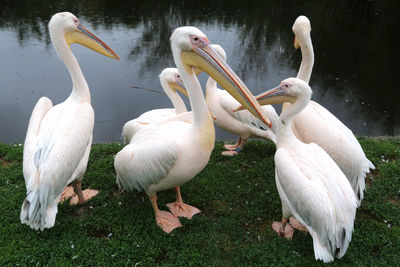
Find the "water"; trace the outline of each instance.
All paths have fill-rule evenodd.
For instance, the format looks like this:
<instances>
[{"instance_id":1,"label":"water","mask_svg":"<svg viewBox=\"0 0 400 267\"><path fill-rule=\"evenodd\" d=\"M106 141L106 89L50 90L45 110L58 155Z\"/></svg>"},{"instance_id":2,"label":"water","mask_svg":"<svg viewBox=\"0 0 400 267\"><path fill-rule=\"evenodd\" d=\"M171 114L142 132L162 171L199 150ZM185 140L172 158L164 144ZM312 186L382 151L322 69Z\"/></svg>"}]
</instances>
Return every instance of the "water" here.
<instances>
[{"instance_id":1,"label":"water","mask_svg":"<svg viewBox=\"0 0 400 267\"><path fill-rule=\"evenodd\" d=\"M103 40L120 56L121 60L117 61L107 58L79 45L73 45L72 49L78 60L91 90L92 102L96 116L94 132L94 142L118 141L124 123L148 110L172 106L167 97L151 92L130 88L135 85L160 90L158 76L163 68L174 65L168 39L176 26L193 25L201 29L211 42L221 44L226 51L229 64L255 94L273 87L285 78L296 75L301 59L301 53L293 48L292 24L298 15L306 15L311 21L313 42L315 53L315 64L310 84L314 92L313 99L326 107L358 135L400 135L398 74L400 58L398 51L399 36L397 26L400 20L398 16L400 9L396 1L190 1L132 1L128 0L98 1L14 1L5 0L0 11L0 53L2 60L0 68L0 142L23 142L30 115L35 104L41 96L48 96L55 104L63 101L70 93L72 85L68 72L57 56L51 44L47 28L47 24L52 14L61 11L70 11L80 18L81 22ZM234 136L217 129L217 140L233 139ZM207 76L201 75L200 80L204 86Z\"/></svg>"}]
</instances>

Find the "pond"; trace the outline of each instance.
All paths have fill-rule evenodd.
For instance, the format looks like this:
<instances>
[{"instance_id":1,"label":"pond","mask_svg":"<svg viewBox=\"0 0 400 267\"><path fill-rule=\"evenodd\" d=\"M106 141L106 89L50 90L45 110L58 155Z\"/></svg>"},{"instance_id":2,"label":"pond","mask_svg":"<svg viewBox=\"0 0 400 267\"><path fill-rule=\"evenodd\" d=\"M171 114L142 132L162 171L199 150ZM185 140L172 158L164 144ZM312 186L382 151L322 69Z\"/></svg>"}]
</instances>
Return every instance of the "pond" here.
<instances>
[{"instance_id":1,"label":"pond","mask_svg":"<svg viewBox=\"0 0 400 267\"><path fill-rule=\"evenodd\" d=\"M285 78L296 75L301 59L301 52L293 47L292 23L300 15L306 15L311 21L313 42L315 53L315 64L310 84L314 92L313 99L323 105L340 119L357 135L400 135L400 124L399 87L397 78L400 62L398 25L400 21L398 1L182 1L137 1L123 0L18 1L4 0L0 12L0 48L2 60L0 67L0 143L23 142L30 115L35 104L41 96L47 96L55 103L61 102L70 94L72 83L66 68L58 58L51 43L47 28L48 21L55 12L70 11L80 18L81 22L112 48L121 57L120 61L112 60L76 44L72 47L91 90L92 102L96 116L94 132L94 142L118 141L125 122L151 109L171 107L169 99L165 96L145 90L139 90L131 87L137 86L161 90L158 77L163 67L174 66L168 38L176 27L190 25L200 28L212 43L220 44L226 50L228 63L255 95L272 87ZM217 129L217 140L233 139L234 136ZM207 76L202 73L200 80L204 87Z\"/></svg>"}]
</instances>

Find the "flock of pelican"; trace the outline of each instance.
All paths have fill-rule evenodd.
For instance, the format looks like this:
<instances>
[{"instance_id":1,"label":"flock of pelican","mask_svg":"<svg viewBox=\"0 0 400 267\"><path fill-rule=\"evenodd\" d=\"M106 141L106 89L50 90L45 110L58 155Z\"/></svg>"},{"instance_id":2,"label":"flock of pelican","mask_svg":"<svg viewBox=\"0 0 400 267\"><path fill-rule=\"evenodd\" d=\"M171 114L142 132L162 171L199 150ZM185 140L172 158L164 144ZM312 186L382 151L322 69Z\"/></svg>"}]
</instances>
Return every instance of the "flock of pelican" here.
<instances>
[{"instance_id":1,"label":"flock of pelican","mask_svg":"<svg viewBox=\"0 0 400 267\"><path fill-rule=\"evenodd\" d=\"M275 165L275 181L282 205L282 220L273 223L272 227L279 235L292 238L294 228L309 232L313 239L315 258L329 262L344 255L351 240L356 210L362 201L366 174L374 166L367 158L353 133L329 111L311 99L312 93L309 83L314 61L310 21L302 15L294 22L295 48L301 48L303 58L297 77L285 79L275 88L255 97L226 62L226 52L218 45L211 45L205 34L195 27L180 27L175 30L170 39L173 58L177 68L164 68L159 77L162 86L175 108L151 110L128 122L123 127L122 138L126 146L116 155L114 165L119 188L146 192L154 210L156 223L167 233L180 226L179 217L191 218L201 210L183 202L179 187L194 178L207 164L214 146L215 136L214 125L239 136L235 145L225 145L224 155L234 156L240 153L249 137L258 137L271 140L276 144ZM83 203L97 194L97 190L87 189L82 191L81 182L86 169L91 148L94 116L89 89L78 63L70 49L70 43L78 43L111 58L120 59L107 45L85 28L73 14L65 12L54 14L49 23L49 30L54 49L69 71L73 84L72 92L64 102L53 106L50 99L43 97L38 101L31 115L24 146L23 169L27 192L20 214L21 221L35 230L54 227L58 202L72 197L71 203ZM176 201L168 204L169 212L160 210L157 204L157 192L173 188L176 193ZM197 75L204 71L210 76L207 82L205 99ZM189 98L192 111L188 111L178 91ZM284 103L279 117L271 104ZM217 88L218 83L223 89Z\"/></svg>"}]
</instances>

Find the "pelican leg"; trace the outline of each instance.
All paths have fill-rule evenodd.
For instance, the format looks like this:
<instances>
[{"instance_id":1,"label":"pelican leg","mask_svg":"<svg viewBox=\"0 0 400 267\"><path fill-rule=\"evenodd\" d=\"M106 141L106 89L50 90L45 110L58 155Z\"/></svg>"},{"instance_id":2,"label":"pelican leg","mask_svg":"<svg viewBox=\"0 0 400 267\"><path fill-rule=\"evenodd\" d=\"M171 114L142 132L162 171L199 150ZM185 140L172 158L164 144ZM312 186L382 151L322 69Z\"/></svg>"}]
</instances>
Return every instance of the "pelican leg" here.
<instances>
[{"instance_id":1,"label":"pelican leg","mask_svg":"<svg viewBox=\"0 0 400 267\"><path fill-rule=\"evenodd\" d=\"M242 140L241 136L239 136L235 145L230 145L226 144L225 143L224 148L230 151L235 150L240 145Z\"/></svg>"},{"instance_id":2,"label":"pelican leg","mask_svg":"<svg viewBox=\"0 0 400 267\"><path fill-rule=\"evenodd\" d=\"M182 199L179 186L177 186L176 188L175 186L176 196L176 202L172 203L168 203L166 206L170 209L171 213L178 217L185 217L189 219L190 219L196 214L201 212L198 208L185 204Z\"/></svg>"},{"instance_id":3,"label":"pelican leg","mask_svg":"<svg viewBox=\"0 0 400 267\"><path fill-rule=\"evenodd\" d=\"M238 147L241 151L243 150L245 145L246 145L247 141L246 139L241 138L241 141Z\"/></svg>"},{"instance_id":4,"label":"pelican leg","mask_svg":"<svg viewBox=\"0 0 400 267\"><path fill-rule=\"evenodd\" d=\"M178 218L169 212L165 211L162 211L158 209L157 200L157 196L155 195L153 196L149 196L150 202L151 200L152 205L155 215L156 223L167 233L169 233L176 228L181 227L183 227L182 226Z\"/></svg>"},{"instance_id":5,"label":"pelican leg","mask_svg":"<svg viewBox=\"0 0 400 267\"><path fill-rule=\"evenodd\" d=\"M289 218L290 224L294 229L296 229L302 231L308 232L306 228L307 227L305 227L299 222L298 221L298 220L293 217L291 217Z\"/></svg>"},{"instance_id":6,"label":"pelican leg","mask_svg":"<svg viewBox=\"0 0 400 267\"><path fill-rule=\"evenodd\" d=\"M82 204L86 202L91 198L97 195L99 191L98 190L94 190L89 188L83 191L82 192L81 185L81 181L77 181L79 182L75 182L73 187L76 194L76 195L72 197L70 201L70 205Z\"/></svg>"},{"instance_id":7,"label":"pelican leg","mask_svg":"<svg viewBox=\"0 0 400 267\"><path fill-rule=\"evenodd\" d=\"M247 141L247 140L244 139L240 137L239 136L238 141L239 145L233 150L228 151L224 151L223 150L222 155L229 156L234 156L240 154L240 153L243 149L243 148L245 145Z\"/></svg>"},{"instance_id":8,"label":"pelican leg","mask_svg":"<svg viewBox=\"0 0 400 267\"><path fill-rule=\"evenodd\" d=\"M291 239L293 236L294 229L292 227L288 222L288 219L284 217L282 217L282 221L280 222L273 222L272 226L273 230L277 232L279 235L288 239Z\"/></svg>"}]
</instances>

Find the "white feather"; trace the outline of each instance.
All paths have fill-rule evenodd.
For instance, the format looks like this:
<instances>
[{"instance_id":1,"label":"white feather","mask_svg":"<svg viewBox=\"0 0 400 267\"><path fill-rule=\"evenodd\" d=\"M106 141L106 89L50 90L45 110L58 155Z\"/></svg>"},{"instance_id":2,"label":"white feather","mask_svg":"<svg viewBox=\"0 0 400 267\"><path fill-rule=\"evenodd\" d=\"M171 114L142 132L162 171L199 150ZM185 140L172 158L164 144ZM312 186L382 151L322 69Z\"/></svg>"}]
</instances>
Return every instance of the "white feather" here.
<instances>
[{"instance_id":1,"label":"white feather","mask_svg":"<svg viewBox=\"0 0 400 267\"><path fill-rule=\"evenodd\" d=\"M29 173L30 175L25 177L27 189L27 197L21 211L21 222L26 223L37 229L51 228L54 224L55 215L57 212L57 201L65 187L79 176L81 178L86 168L88 155L87 149L90 144L94 121L94 113L92 107L87 103L77 105L67 101L51 108L43 118L40 125L40 129L36 137L36 145L32 146L28 143L26 155L30 155L29 148L37 151L35 160L38 164ZM24 157L24 166L34 165L31 157ZM25 139L33 140L35 136L29 136ZM23 211L26 208L30 211L27 213ZM80 168L77 165L82 161ZM49 209L50 213L46 213ZM86 158L83 157L87 154Z\"/></svg>"},{"instance_id":2,"label":"white feather","mask_svg":"<svg viewBox=\"0 0 400 267\"><path fill-rule=\"evenodd\" d=\"M166 176L176 161L179 150L177 140L173 140L169 141L163 133L151 127L138 132L133 138L131 144L127 145L116 155L114 165L117 172L117 182L120 188L125 188L129 190L135 189L139 191L147 189L152 183L158 183L160 179Z\"/></svg>"},{"instance_id":3,"label":"white feather","mask_svg":"<svg viewBox=\"0 0 400 267\"><path fill-rule=\"evenodd\" d=\"M328 262L332 261L335 256L339 258L344 255L351 240L357 205L357 199L346 176L328 154L320 147L314 143L306 144L298 140L293 133L291 124L293 119L308 103L312 93L311 89L304 81L294 78L289 78L282 82L280 89L285 95L293 96L297 98L294 103L282 111L279 120L277 136L277 150L275 155L276 177L276 183L281 200L283 217L287 218L292 215L307 228L314 240L314 246L315 258Z\"/></svg>"},{"instance_id":4,"label":"white feather","mask_svg":"<svg viewBox=\"0 0 400 267\"><path fill-rule=\"evenodd\" d=\"M345 174L357 196L359 203L363 198L365 187L365 177L369 170L375 168L373 164L367 159L361 146L351 130L349 129L331 113L323 107L314 101L310 101L306 108L294 118L292 127L297 137L302 141L306 143L315 143L322 147L332 158Z\"/></svg>"}]
</instances>

